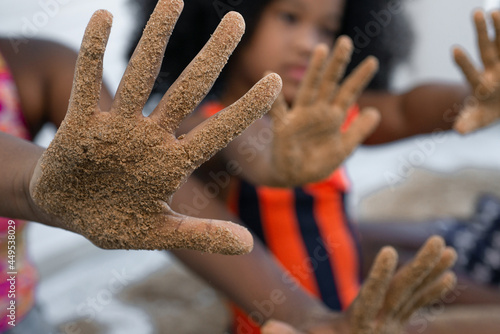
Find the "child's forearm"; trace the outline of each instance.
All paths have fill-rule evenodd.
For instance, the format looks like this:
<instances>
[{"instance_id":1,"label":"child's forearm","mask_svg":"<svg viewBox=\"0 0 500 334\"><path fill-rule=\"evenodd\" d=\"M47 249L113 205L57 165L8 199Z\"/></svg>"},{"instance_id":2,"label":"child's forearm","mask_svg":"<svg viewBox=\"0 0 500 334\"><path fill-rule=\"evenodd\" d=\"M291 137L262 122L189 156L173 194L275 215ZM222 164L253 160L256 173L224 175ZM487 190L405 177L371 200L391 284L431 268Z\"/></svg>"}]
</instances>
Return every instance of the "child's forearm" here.
<instances>
[{"instance_id":1,"label":"child's forearm","mask_svg":"<svg viewBox=\"0 0 500 334\"><path fill-rule=\"evenodd\" d=\"M1 159L0 168L0 199L0 215L6 217L23 219L28 220L38 220L40 216L35 207L31 198L29 190L30 182L32 176L37 162L44 150L40 147L29 142L4 133L0 132L0 155Z\"/></svg>"},{"instance_id":2,"label":"child's forearm","mask_svg":"<svg viewBox=\"0 0 500 334\"><path fill-rule=\"evenodd\" d=\"M418 133L426 133L443 130L450 130L452 127L460 111L466 103L474 103L470 88L464 84L441 84L437 83L435 84L421 85L402 95L402 111L405 118L410 129Z\"/></svg>"},{"instance_id":3,"label":"child's forearm","mask_svg":"<svg viewBox=\"0 0 500 334\"><path fill-rule=\"evenodd\" d=\"M303 325L315 317L332 315L319 300L306 293L279 265L261 243L255 240L253 252L242 256L221 256L213 254L204 254L187 250L176 250L172 252L187 266L216 288L222 292L233 302L250 314L254 312L255 318L264 321L272 318L280 320L299 326ZM200 217L209 217L219 219L229 219L236 222L237 218L230 214L222 203L216 199L211 199L210 203L199 209L197 213ZM203 191L203 186L191 177L187 183L177 191L173 201L174 209L181 211L179 205L189 203L192 199L192 188L197 187Z\"/></svg>"},{"instance_id":4,"label":"child's forearm","mask_svg":"<svg viewBox=\"0 0 500 334\"><path fill-rule=\"evenodd\" d=\"M271 318L283 321L298 327L311 322L314 318L331 316L332 312L325 307L319 300L308 294L282 269L260 243L254 241L254 248L251 253L240 256L220 256L212 254L204 254L186 250L174 250L174 254L187 266L249 314L257 321L262 321L259 325Z\"/></svg>"},{"instance_id":5,"label":"child's forearm","mask_svg":"<svg viewBox=\"0 0 500 334\"><path fill-rule=\"evenodd\" d=\"M451 129L461 110L466 105L475 102L470 90L466 85L448 84L425 84L417 87L405 93L398 95L382 92L368 91L359 100L360 107L375 106L381 113L382 117L379 125L370 137L366 140L364 144L379 144L393 141L415 135Z\"/></svg>"}]
</instances>

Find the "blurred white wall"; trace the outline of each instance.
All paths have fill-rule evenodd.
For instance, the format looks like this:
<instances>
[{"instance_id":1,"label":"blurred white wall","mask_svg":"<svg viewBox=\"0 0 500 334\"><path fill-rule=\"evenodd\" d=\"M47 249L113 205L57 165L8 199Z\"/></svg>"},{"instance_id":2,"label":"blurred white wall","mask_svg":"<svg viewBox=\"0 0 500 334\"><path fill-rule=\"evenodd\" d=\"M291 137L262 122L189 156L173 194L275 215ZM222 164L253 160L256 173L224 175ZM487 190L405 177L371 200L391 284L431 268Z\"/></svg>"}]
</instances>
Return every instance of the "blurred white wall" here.
<instances>
[{"instance_id":1,"label":"blurred white wall","mask_svg":"<svg viewBox=\"0 0 500 334\"><path fill-rule=\"evenodd\" d=\"M485 8L488 10L495 9L493 8L498 8L500 6L500 2L497 0L485 0Z\"/></svg>"},{"instance_id":2,"label":"blurred white wall","mask_svg":"<svg viewBox=\"0 0 500 334\"><path fill-rule=\"evenodd\" d=\"M452 60L451 55L452 47L458 45L462 46L471 53L475 60L478 60L473 27L472 14L473 10L482 7L480 1L474 0L441 0L437 1L427 0L407 0L405 8L416 34L414 49L408 63L401 67L395 79L395 86L399 89L409 88L414 85L435 80L445 80L462 81L462 75Z\"/></svg>"}]
</instances>

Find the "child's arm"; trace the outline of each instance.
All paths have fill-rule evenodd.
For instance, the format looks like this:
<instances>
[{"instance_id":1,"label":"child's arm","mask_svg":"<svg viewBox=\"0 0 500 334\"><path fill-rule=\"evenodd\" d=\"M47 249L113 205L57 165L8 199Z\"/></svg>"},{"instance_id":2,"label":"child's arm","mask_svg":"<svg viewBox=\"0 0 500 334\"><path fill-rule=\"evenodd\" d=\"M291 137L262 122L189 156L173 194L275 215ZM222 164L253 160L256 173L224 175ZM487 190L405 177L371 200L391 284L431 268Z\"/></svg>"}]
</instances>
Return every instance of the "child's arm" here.
<instances>
[{"instance_id":1,"label":"child's arm","mask_svg":"<svg viewBox=\"0 0 500 334\"><path fill-rule=\"evenodd\" d=\"M463 105L470 93L470 89L463 85L445 84L425 84L417 87L403 94L394 94L384 91L365 91L358 100L360 107L372 106L377 108L381 115L381 120L378 126L363 144L380 144L390 142L415 135L451 129Z\"/></svg>"},{"instance_id":2,"label":"child's arm","mask_svg":"<svg viewBox=\"0 0 500 334\"><path fill-rule=\"evenodd\" d=\"M47 121L59 127L67 112L77 57L78 53L60 44L46 40L26 39L28 40L18 40L0 39L0 51L5 59L14 78L23 116L33 138ZM108 90L103 84L99 104L101 110L109 110L112 99Z\"/></svg>"},{"instance_id":3,"label":"child's arm","mask_svg":"<svg viewBox=\"0 0 500 334\"><path fill-rule=\"evenodd\" d=\"M484 68L482 73L476 69L463 51L457 47L454 52L455 61L460 67L468 81L469 87L457 85L437 84L422 85L406 93L399 95L381 92L370 91L363 94L359 100L360 106L373 106L379 109L382 115L382 122L365 143L370 144L376 144L388 142L414 135L436 131L448 130L453 127L461 133L467 133L490 124L500 118L500 12L496 11L491 14L496 33L495 40L488 38L487 25L483 13L478 11L474 15L478 45Z\"/></svg>"},{"instance_id":4,"label":"child's arm","mask_svg":"<svg viewBox=\"0 0 500 334\"><path fill-rule=\"evenodd\" d=\"M42 212L36 208L30 195L29 190L29 184L35 167L44 150L44 149L29 142L4 133L0 131L0 176L0 212L0 216L8 217L21 218L28 220L36 220L43 216ZM46 219L45 222L49 225L56 225L56 223Z\"/></svg>"},{"instance_id":5,"label":"child's arm","mask_svg":"<svg viewBox=\"0 0 500 334\"><path fill-rule=\"evenodd\" d=\"M164 0L159 3L128 66L109 112L101 111L98 106L101 90L102 60L111 25L111 15L103 10L95 13L87 27L78 59L68 112L52 143L38 161L41 150L3 135L1 139L5 145L5 161L16 147L26 153L25 158L14 162L24 164L17 171L11 162L2 168L2 188L6 194L20 195L8 200L12 205L2 205L11 217L32 219L82 234L98 246L105 248L157 249L180 248L235 254L248 252L252 246L251 236L245 229L228 222L197 219L180 215L172 211L169 206L172 195L191 172L267 111L281 88L279 76L269 74L240 100L216 118L205 122L182 138L176 138L173 133L179 122L205 95L243 34L244 22L240 15L232 12L225 17L211 39L169 91L150 117L142 117L142 109L152 87L163 56L163 50L182 7L181 0Z\"/></svg>"},{"instance_id":6,"label":"child's arm","mask_svg":"<svg viewBox=\"0 0 500 334\"><path fill-rule=\"evenodd\" d=\"M455 255L453 250L445 247L441 238L432 238L411 264L402 269L394 277L394 272L397 260L394 250L387 249L383 251L375 265L370 278L365 284L356 301L345 315L328 310L324 304L304 291L283 269L264 248L259 242L255 242L253 251L246 255L235 257L201 253L184 250L173 250L174 254L195 272L250 314L258 314L262 322L271 318L292 324L295 328L308 329L313 333L333 333L333 328L340 330L352 329L355 324L370 326L388 326L392 328L403 325L412 312L435 295L449 290L453 286L454 277L452 273L441 276L454 263ZM199 216L236 221L235 217L228 213L224 205L216 199L209 199L205 205L195 207ZM204 187L194 178L190 178L185 186L180 188L173 201L174 208L191 201L193 197L190 189L197 188L201 193ZM430 293L424 293L429 286L434 290ZM363 333L359 331L341 332L334 333ZM400 309L405 309L396 315L392 312ZM385 296L388 300L382 303Z\"/></svg>"}]
</instances>

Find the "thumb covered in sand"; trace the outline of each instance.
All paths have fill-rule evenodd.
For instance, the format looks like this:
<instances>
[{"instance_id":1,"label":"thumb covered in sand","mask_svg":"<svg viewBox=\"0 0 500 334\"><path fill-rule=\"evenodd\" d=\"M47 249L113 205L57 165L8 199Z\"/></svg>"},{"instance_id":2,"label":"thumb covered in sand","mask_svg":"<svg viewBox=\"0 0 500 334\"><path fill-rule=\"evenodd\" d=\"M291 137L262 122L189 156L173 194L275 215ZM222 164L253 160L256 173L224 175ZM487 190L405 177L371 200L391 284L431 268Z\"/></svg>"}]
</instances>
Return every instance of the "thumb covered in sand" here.
<instances>
[{"instance_id":1,"label":"thumb covered in sand","mask_svg":"<svg viewBox=\"0 0 500 334\"><path fill-rule=\"evenodd\" d=\"M212 219L198 218L187 216L174 212L170 209L166 208L167 213L163 218L162 225L154 233L156 238L165 240L164 248L173 249L189 249L209 253L216 253L230 255L236 255L249 253L253 248L253 238L250 232L243 226L227 221Z\"/></svg>"}]
</instances>

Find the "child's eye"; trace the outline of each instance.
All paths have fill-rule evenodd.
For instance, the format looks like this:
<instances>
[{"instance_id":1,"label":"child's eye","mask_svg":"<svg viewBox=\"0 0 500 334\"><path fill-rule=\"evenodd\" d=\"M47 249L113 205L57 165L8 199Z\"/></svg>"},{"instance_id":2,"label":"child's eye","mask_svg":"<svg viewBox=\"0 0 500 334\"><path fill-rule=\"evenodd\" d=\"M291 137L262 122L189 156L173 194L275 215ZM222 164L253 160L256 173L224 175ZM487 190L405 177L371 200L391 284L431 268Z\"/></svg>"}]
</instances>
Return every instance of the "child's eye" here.
<instances>
[{"instance_id":1,"label":"child's eye","mask_svg":"<svg viewBox=\"0 0 500 334\"><path fill-rule=\"evenodd\" d=\"M324 27L320 29L321 32L324 37L333 38L335 38L337 35L337 30L332 28L331 28Z\"/></svg>"},{"instance_id":2,"label":"child's eye","mask_svg":"<svg viewBox=\"0 0 500 334\"><path fill-rule=\"evenodd\" d=\"M296 23L299 20L298 15L297 15L291 12L283 11L281 12L278 13L278 14L281 20L283 20L285 23L292 24Z\"/></svg>"}]
</instances>

